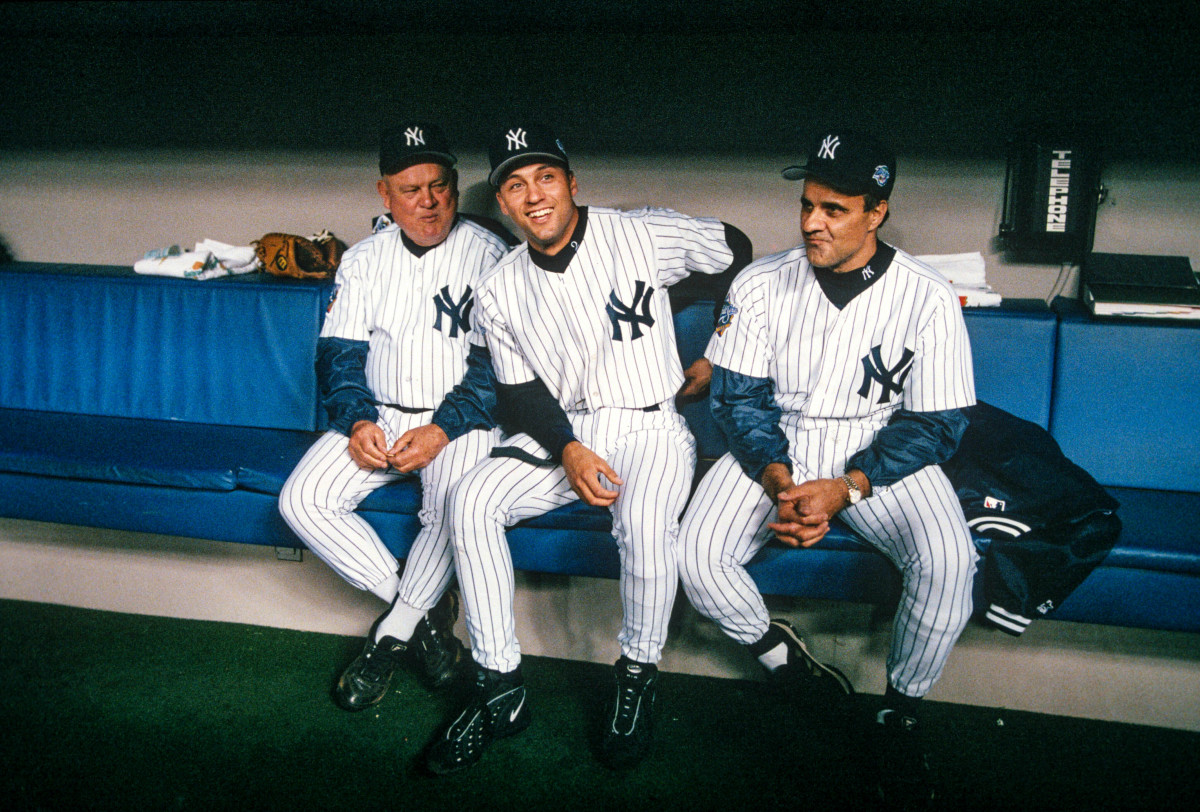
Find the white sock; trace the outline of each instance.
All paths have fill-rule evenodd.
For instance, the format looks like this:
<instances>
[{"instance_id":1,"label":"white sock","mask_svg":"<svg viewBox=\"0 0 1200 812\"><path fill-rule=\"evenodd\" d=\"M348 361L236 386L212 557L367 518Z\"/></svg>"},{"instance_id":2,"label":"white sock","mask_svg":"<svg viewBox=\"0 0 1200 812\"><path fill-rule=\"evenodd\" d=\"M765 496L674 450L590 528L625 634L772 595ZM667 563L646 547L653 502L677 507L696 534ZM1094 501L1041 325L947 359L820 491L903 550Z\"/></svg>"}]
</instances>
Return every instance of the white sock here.
<instances>
[{"instance_id":1,"label":"white sock","mask_svg":"<svg viewBox=\"0 0 1200 812\"><path fill-rule=\"evenodd\" d=\"M372 593L389 605L396 600L400 579L398 574L393 574L392 576L369 590Z\"/></svg>"},{"instance_id":2,"label":"white sock","mask_svg":"<svg viewBox=\"0 0 1200 812\"><path fill-rule=\"evenodd\" d=\"M758 659L762 665L772 672L783 665L787 664L788 649L786 644L781 642L773 648L759 656Z\"/></svg>"},{"instance_id":3,"label":"white sock","mask_svg":"<svg viewBox=\"0 0 1200 812\"><path fill-rule=\"evenodd\" d=\"M398 598L388 613L379 620L375 632L375 641L377 642L385 636L390 636L401 641L408 641L412 636L418 623L425 616L426 612L410 606Z\"/></svg>"}]
</instances>

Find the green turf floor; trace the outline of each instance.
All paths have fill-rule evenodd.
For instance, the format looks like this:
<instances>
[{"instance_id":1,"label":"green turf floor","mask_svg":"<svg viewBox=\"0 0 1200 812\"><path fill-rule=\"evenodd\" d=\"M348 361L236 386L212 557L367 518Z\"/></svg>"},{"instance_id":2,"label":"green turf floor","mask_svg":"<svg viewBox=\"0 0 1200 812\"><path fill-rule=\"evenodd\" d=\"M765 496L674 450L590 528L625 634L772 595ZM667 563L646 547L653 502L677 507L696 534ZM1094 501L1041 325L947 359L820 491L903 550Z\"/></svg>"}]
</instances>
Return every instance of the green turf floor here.
<instances>
[{"instance_id":1,"label":"green turf floor","mask_svg":"<svg viewBox=\"0 0 1200 812\"><path fill-rule=\"evenodd\" d=\"M824 722L779 701L763 683L664 673L660 682L655 746L651 757L632 773L613 774L595 762L586 738L610 670L607 666L535 657L524 661L534 724L523 735L493 745L480 765L455 776L431 779L416 769L417 755L454 703L449 694L431 695L402 673L381 705L356 715L342 711L330 701L330 686L362 644L354 638L223 623L158 618L0 600L0 810L320 810L763 809L870 809L873 789L861 725ZM924 717L940 787L940 809L1171 810L1191 808L1200 773L1200 734L1012 711L928 702ZM879 697L857 697L856 718L870 718Z\"/></svg>"}]
</instances>

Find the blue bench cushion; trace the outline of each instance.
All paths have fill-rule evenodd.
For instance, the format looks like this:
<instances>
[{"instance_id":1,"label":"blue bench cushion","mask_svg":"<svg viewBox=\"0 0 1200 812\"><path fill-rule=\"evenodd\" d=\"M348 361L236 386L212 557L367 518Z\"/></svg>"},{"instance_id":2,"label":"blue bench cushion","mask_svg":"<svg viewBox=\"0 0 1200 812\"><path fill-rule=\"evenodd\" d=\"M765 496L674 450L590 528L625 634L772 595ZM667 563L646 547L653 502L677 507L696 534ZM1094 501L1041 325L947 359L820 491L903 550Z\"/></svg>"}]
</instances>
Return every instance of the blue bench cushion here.
<instances>
[{"instance_id":1,"label":"blue bench cushion","mask_svg":"<svg viewBox=\"0 0 1200 812\"><path fill-rule=\"evenodd\" d=\"M1106 486L1177 491L1200 492L1200 387L1197 382L1197 366L1200 361L1200 324L1154 320L1095 320L1074 301L1058 299L1054 306L1060 317L1054 397L1050 429L1065 454Z\"/></svg>"},{"instance_id":2,"label":"blue bench cushion","mask_svg":"<svg viewBox=\"0 0 1200 812\"><path fill-rule=\"evenodd\" d=\"M1195 493L1109 488L1110 493L1121 503L1117 513L1123 524L1124 529L1115 547L1103 563L1103 567L1168 572L1200 576L1200 494Z\"/></svg>"},{"instance_id":3,"label":"blue bench cushion","mask_svg":"<svg viewBox=\"0 0 1200 812\"><path fill-rule=\"evenodd\" d=\"M1055 357L1056 317L1042 300L1007 300L1001 308L964 308L963 313L971 344L977 397L1044 428L1049 426Z\"/></svg>"},{"instance_id":4,"label":"blue bench cushion","mask_svg":"<svg viewBox=\"0 0 1200 812\"><path fill-rule=\"evenodd\" d=\"M0 489L3 493L3 515L13 518L241 543L297 547L303 546L286 525L278 511L276 497L243 490L220 491L106 481L97 481L4 472L0 470Z\"/></svg>"},{"instance_id":5,"label":"blue bench cushion","mask_svg":"<svg viewBox=\"0 0 1200 812\"><path fill-rule=\"evenodd\" d=\"M302 430L319 427L314 368L316 340L331 283L284 279L258 274L199 281L139 275L125 267L13 263L0 265L0 343L8 355L0 370L0 408L19 409Z\"/></svg>"},{"instance_id":6,"label":"blue bench cushion","mask_svg":"<svg viewBox=\"0 0 1200 812\"><path fill-rule=\"evenodd\" d=\"M276 460L283 465L277 448L294 436L304 433L164 421L4 409L0 409L0 471L52 477L218 491L231 491L239 486L239 469L245 459Z\"/></svg>"},{"instance_id":7,"label":"blue bench cushion","mask_svg":"<svg viewBox=\"0 0 1200 812\"><path fill-rule=\"evenodd\" d=\"M712 333L715 303L711 300L698 300L679 310L674 316L674 326L681 363L685 369L697 359L703 356ZM715 460L727 451L728 447L724 436L711 416L710 405L706 398L698 402L683 406L680 411L687 421L696 440L698 459L710 461Z\"/></svg>"}]
</instances>

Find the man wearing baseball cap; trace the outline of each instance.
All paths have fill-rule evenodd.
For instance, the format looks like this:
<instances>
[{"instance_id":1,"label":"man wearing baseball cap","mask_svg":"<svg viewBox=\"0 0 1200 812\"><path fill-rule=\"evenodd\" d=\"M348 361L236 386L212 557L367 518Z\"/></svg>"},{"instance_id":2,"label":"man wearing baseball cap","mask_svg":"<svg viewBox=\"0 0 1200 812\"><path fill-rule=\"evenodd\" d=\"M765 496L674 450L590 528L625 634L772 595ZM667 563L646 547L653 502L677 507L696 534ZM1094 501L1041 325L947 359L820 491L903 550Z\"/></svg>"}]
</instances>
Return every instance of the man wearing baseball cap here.
<instances>
[{"instance_id":1,"label":"man wearing baseball cap","mask_svg":"<svg viewBox=\"0 0 1200 812\"><path fill-rule=\"evenodd\" d=\"M513 419L511 434L456 486L451 501L454 553L476 668L475 689L460 711L433 740L424 758L427 769L441 775L474 765L494 741L524 731L537 698L526 696L514 619L513 570L504 527L578 500L609 510L620 563L622 625L617 640L620 652L604 697L606 706L595 740L597 757L610 769L631 769L650 752L659 661L678 584L674 548L679 516L692 485L696 460L695 441L674 402L686 380L675 343L668 289L690 277L730 280L751 258L751 243L740 231L716 219L691 217L666 209L619 210L575 204L578 184L561 141L546 127L526 122L499 130L488 149L500 210L516 224L526 240L480 281L474 313L491 353L502 412Z\"/></svg>"},{"instance_id":2,"label":"man wearing baseball cap","mask_svg":"<svg viewBox=\"0 0 1200 812\"><path fill-rule=\"evenodd\" d=\"M886 801L925 803L933 796L933 784L917 733L919 701L939 678L950 650L969 618L976 553L955 491L937 464L952 456L967 422L961 410L975 403L969 343L958 301L949 283L928 266L878 238L897 176L895 155L868 134L842 129L822 131L812 141L806 163L783 169L784 178L803 181L800 219L804 245L754 262L734 280L706 354L712 363L711 408L731 447L700 482L682 522L679 545L681 579L691 603L758 659L774 682L805 702L826 707L841 705L853 689L837 669L816 661L788 621L770 618L760 592L744 567L772 538L791 547L809 547L821 541L835 516L897 565L902 577L902 594L893 624L884 707L872 729L879 747L879 790Z\"/></svg>"},{"instance_id":3,"label":"man wearing baseball cap","mask_svg":"<svg viewBox=\"0 0 1200 812\"><path fill-rule=\"evenodd\" d=\"M473 290L482 274L493 267L516 240L496 222L459 213L456 160L440 127L413 119L383 131L380 143L378 192L388 213L376 219L374 233L352 246L342 257L317 349L317 374L330 425L290 475L280 495L280 513L306 545L348 582L379 597L388 607L371 626L361 654L344 670L333 696L344 709L358 712L382 700L397 666L410 667L430 689L449 685L462 658L462 647L451 631L457 615L456 595L447 590L454 570L445 504L456 478L486 455L498 437L493 421L494 392L490 364L470 318ZM368 494L398 479L420 477L422 495L421 525L403 569L372 526L355 511Z\"/></svg>"}]
</instances>

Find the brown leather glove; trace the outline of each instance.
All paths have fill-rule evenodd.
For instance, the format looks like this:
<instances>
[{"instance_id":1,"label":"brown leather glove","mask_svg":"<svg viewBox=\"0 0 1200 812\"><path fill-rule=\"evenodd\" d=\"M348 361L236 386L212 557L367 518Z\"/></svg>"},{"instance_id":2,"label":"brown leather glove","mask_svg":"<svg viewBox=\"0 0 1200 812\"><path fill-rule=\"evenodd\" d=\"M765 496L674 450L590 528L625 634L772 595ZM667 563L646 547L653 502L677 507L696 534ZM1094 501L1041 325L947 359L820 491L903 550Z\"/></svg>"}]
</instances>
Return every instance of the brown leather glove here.
<instances>
[{"instance_id":1,"label":"brown leather glove","mask_svg":"<svg viewBox=\"0 0 1200 812\"><path fill-rule=\"evenodd\" d=\"M265 270L273 275L297 278L327 278L333 275L346 248L346 244L327 231L308 238L282 233L268 233L254 243L256 255L263 264Z\"/></svg>"}]
</instances>

